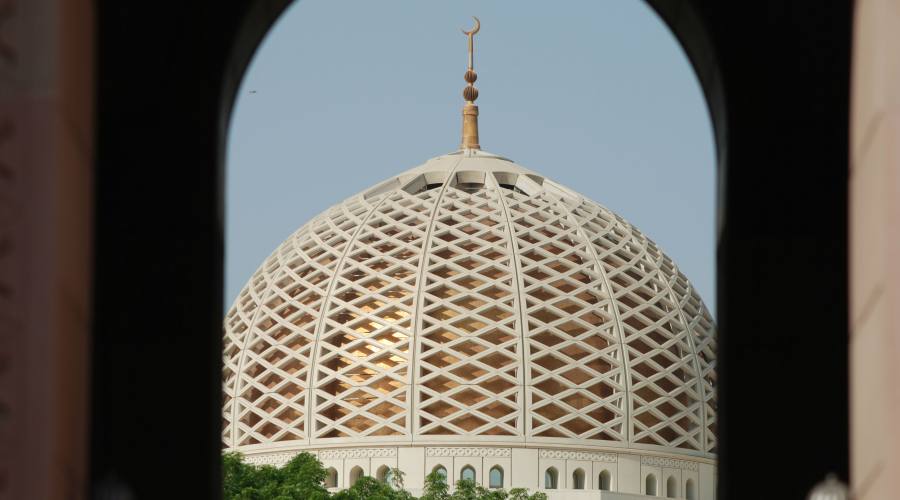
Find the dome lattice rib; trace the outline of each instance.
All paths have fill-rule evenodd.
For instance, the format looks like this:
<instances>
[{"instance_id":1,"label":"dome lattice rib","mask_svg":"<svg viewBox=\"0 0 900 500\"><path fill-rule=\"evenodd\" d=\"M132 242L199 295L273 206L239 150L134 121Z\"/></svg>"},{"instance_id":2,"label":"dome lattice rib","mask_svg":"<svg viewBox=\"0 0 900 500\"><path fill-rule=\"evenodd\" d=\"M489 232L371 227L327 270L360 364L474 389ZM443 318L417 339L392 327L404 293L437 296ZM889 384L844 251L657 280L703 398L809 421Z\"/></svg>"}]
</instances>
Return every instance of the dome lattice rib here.
<instances>
[{"instance_id":1,"label":"dome lattice rib","mask_svg":"<svg viewBox=\"0 0 900 500\"><path fill-rule=\"evenodd\" d=\"M226 317L224 441L227 447L247 451L276 447L295 449L359 443L381 444L457 442L670 450L707 457L715 451L715 327L698 294L666 255L639 231L609 210L502 158L479 152L442 156L325 211L291 236L266 260L244 288Z\"/></svg>"}]
</instances>

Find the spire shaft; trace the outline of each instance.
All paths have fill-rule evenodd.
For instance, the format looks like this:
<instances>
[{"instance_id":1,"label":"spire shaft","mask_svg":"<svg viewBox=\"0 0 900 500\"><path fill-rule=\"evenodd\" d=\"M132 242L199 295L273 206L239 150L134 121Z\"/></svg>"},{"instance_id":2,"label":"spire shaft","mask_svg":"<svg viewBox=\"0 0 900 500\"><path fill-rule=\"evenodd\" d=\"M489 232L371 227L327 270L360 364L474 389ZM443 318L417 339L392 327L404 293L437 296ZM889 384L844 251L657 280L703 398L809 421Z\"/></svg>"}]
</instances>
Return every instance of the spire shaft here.
<instances>
[{"instance_id":1,"label":"spire shaft","mask_svg":"<svg viewBox=\"0 0 900 500\"><path fill-rule=\"evenodd\" d=\"M462 138L461 149L480 149L478 129L478 108L474 103L478 96L478 92L473 83L477 80L477 75L474 70L474 35L478 33L480 29L480 22L477 17L473 17L475 21L475 27L471 30L462 32L467 36L468 42L468 59L467 70L464 77L467 83L463 91L463 96L466 102L462 111L463 118L462 129Z\"/></svg>"}]
</instances>

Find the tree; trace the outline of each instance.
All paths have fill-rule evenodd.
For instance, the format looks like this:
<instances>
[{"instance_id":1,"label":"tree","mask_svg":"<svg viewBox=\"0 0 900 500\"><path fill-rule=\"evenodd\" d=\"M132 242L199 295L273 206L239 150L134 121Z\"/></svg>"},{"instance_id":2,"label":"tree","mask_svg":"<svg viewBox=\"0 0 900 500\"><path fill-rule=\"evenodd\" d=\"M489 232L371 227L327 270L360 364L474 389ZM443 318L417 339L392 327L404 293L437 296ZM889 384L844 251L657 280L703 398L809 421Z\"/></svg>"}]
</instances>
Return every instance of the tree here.
<instances>
[{"instance_id":1,"label":"tree","mask_svg":"<svg viewBox=\"0 0 900 500\"><path fill-rule=\"evenodd\" d=\"M302 452L282 467L258 466L245 463L239 453L224 453L223 458L223 496L225 500L416 500L410 493L404 490L404 473L396 468L391 469L390 484L370 477L361 477L348 489L331 494L323 487L327 471L314 455ZM446 477L434 470L426 477L423 495L419 500L548 500L544 493L529 494L526 488L514 488L509 493L501 489L487 489L471 480L457 481L454 493L450 495Z\"/></svg>"},{"instance_id":2,"label":"tree","mask_svg":"<svg viewBox=\"0 0 900 500\"><path fill-rule=\"evenodd\" d=\"M436 470L435 470L426 476L425 481L425 486L423 490L423 495L419 500L450 500L449 489L445 476Z\"/></svg>"}]
</instances>

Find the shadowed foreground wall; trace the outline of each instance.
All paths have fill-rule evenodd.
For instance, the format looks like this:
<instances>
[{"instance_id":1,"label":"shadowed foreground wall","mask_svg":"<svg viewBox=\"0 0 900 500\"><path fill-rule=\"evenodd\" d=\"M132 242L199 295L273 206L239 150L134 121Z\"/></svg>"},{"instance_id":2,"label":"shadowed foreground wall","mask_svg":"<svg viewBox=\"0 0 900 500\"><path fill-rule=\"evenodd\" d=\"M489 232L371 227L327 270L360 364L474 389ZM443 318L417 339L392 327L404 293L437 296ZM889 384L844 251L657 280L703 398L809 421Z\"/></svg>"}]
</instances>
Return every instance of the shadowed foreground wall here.
<instances>
[{"instance_id":1,"label":"shadowed foreground wall","mask_svg":"<svg viewBox=\"0 0 900 500\"><path fill-rule=\"evenodd\" d=\"M851 477L855 500L895 498L900 490L900 360L900 232L900 61L896 52L900 46L900 0L863 0L856 3L855 14L852 96L850 168L850 310L851 348Z\"/></svg>"}]
</instances>

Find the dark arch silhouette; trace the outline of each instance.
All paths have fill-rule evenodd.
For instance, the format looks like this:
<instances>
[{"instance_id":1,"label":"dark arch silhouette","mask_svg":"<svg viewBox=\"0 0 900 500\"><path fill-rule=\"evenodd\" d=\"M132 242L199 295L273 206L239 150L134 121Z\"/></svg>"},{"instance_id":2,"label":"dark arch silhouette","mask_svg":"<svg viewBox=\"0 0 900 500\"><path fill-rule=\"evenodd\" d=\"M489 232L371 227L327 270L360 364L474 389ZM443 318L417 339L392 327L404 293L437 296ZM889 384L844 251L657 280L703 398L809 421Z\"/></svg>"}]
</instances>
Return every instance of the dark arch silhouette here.
<instances>
[{"instance_id":1,"label":"dark arch silhouette","mask_svg":"<svg viewBox=\"0 0 900 500\"><path fill-rule=\"evenodd\" d=\"M123 4L112 0L96 1L95 118L93 319L91 343L90 478L93 490L111 484L144 499L168 496L170 484L179 484L184 498L217 498L220 494L220 406L223 234L223 152L234 93L259 42L289 2L277 0ZM683 45L707 98L717 141L718 217L717 242L719 351L719 498L741 498L740 483L751 483L755 463L765 460L785 497L801 497L829 470L847 478L847 369L846 214L849 56L852 1L773 1L771 5L697 0L647 0ZM767 441L743 430L757 427L760 418L771 424L793 419L804 424L791 426L781 454L768 454ZM765 406L728 394L752 394L760 387L767 387ZM154 472L160 463L167 463L168 481L160 482ZM828 410L816 419L804 418L811 407ZM165 364L178 370L156 370L166 349ZM147 404L163 393L167 404ZM797 464L789 458L802 454L806 459ZM785 385L803 390L774 390Z\"/></svg>"}]
</instances>

